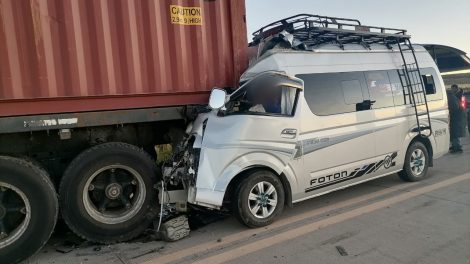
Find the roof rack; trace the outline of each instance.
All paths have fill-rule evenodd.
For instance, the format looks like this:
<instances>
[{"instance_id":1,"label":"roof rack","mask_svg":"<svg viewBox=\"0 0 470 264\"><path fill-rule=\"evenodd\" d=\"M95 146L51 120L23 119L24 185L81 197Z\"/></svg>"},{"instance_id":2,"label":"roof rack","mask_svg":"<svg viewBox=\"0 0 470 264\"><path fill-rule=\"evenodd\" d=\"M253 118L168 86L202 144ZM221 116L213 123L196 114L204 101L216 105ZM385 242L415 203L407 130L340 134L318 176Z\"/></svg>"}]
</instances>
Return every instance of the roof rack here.
<instances>
[{"instance_id":1,"label":"roof rack","mask_svg":"<svg viewBox=\"0 0 470 264\"><path fill-rule=\"evenodd\" d=\"M274 22L263 27L253 33L253 41L249 46L255 46L265 39L285 31L293 35L298 40L307 46L312 46L327 43L336 43L341 46L344 44L360 44L366 46L373 44L383 44L389 46L392 44L403 43L411 37L406 34L407 30L401 29L387 28L383 27L367 26L362 25L360 21L356 19L352 19L306 14L299 14Z\"/></svg>"}]
</instances>

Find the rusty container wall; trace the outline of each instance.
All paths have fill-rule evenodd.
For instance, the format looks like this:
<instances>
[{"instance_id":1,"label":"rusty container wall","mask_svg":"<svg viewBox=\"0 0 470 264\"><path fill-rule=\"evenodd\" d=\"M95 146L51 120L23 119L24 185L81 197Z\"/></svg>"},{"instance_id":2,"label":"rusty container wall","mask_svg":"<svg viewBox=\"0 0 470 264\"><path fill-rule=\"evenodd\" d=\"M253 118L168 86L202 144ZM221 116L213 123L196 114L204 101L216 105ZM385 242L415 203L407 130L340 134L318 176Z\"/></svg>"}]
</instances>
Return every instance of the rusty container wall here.
<instances>
[{"instance_id":1,"label":"rusty container wall","mask_svg":"<svg viewBox=\"0 0 470 264\"><path fill-rule=\"evenodd\" d=\"M0 0L0 116L7 116L139 108L206 103L209 90L215 86L223 87L236 85L238 78L247 65L245 11L244 1L239 0L42 0Z\"/></svg>"}]
</instances>

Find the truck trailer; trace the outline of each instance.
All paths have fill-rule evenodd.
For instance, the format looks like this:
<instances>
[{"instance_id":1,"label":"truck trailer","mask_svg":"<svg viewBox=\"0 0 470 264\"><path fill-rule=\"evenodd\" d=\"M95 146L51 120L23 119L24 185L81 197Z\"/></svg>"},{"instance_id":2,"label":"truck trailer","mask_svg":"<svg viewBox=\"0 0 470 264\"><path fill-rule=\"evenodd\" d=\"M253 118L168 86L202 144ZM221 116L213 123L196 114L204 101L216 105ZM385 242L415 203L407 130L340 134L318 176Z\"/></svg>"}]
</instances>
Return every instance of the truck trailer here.
<instances>
[{"instance_id":1,"label":"truck trailer","mask_svg":"<svg viewBox=\"0 0 470 264\"><path fill-rule=\"evenodd\" d=\"M62 218L77 235L88 240L103 243L114 243L134 238L147 228L158 213L157 184L161 173L157 167L155 145L177 144L183 137L186 124L200 104L206 104L212 87L234 87L248 64L244 1L217 0L213 1L191 0L140 1L114 0L85 1L67 0L0 0L0 258L2 263L16 263L38 251L49 239L58 218Z\"/></svg>"}]
</instances>

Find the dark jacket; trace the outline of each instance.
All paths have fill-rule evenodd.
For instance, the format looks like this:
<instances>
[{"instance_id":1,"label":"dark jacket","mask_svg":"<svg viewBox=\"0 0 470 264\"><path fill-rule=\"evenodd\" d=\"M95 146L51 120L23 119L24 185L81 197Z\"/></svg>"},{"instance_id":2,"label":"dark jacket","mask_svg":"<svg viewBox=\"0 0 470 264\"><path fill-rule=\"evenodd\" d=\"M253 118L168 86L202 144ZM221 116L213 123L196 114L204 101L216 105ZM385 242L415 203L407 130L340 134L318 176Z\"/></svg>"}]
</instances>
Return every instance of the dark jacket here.
<instances>
[{"instance_id":1,"label":"dark jacket","mask_svg":"<svg viewBox=\"0 0 470 264\"><path fill-rule=\"evenodd\" d=\"M466 114L466 110L462 108L459 98L452 92L448 91L447 93L448 101L448 105L450 117L450 137L452 138L461 137L465 137L466 133L466 121L467 123Z\"/></svg>"}]
</instances>

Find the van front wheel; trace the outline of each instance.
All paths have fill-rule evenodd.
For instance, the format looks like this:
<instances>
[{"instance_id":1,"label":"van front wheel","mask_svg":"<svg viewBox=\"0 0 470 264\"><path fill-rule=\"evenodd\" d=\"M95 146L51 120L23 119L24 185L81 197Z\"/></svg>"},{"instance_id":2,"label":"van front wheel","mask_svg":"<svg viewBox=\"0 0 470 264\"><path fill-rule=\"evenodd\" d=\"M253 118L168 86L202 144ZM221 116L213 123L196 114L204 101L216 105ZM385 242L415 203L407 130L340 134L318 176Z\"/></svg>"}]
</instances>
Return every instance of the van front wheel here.
<instances>
[{"instance_id":1,"label":"van front wheel","mask_svg":"<svg viewBox=\"0 0 470 264\"><path fill-rule=\"evenodd\" d=\"M402 171L399 172L399 175L402 180L412 182L419 181L426 178L429 164L430 161L428 151L425 145L418 141L414 141L409 147L406 154L405 159L405 163Z\"/></svg>"},{"instance_id":2,"label":"van front wheel","mask_svg":"<svg viewBox=\"0 0 470 264\"><path fill-rule=\"evenodd\" d=\"M250 227L261 227L271 224L278 215L280 215L284 207L285 195L282 183L278 177L269 171L259 170L248 173L245 179L241 182L236 191L236 199L234 205L234 211L236 216L240 222Z\"/></svg>"}]
</instances>

